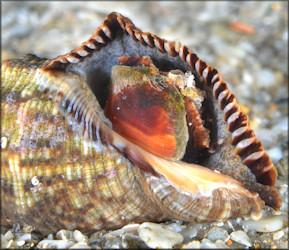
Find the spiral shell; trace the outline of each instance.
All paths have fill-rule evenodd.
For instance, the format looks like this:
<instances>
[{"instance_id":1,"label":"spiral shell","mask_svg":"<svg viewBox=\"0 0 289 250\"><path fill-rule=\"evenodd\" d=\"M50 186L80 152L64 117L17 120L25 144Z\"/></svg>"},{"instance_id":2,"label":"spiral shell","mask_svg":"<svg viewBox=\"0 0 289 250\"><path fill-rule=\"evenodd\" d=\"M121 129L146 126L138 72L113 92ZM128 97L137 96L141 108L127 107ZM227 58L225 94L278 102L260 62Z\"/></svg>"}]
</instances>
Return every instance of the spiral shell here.
<instances>
[{"instance_id":1,"label":"spiral shell","mask_svg":"<svg viewBox=\"0 0 289 250\"><path fill-rule=\"evenodd\" d=\"M1 221L3 225L10 225L16 222L31 225L44 233L55 232L62 228L79 229L86 232L106 228L116 228L131 222L160 221L173 218L191 221L204 222L232 218L262 209L265 203L278 210L281 204L281 199L277 190L271 186L275 184L277 172L270 159L250 128L247 116L242 112L234 96L229 90L216 69L209 66L194 53L180 43L164 40L151 33L143 32L134 26L130 20L117 13L113 12L105 18L101 26L95 30L91 38L76 49L65 55L49 60L29 55L19 59L11 59L3 62L1 74L2 82L2 96L1 100L2 116L1 120L3 144L1 149L2 201ZM106 117L103 110L106 105L112 69L123 56L143 58L150 57L155 67L162 71L180 70L193 73L196 83L196 96L203 96L199 103L195 103L189 98L185 98L186 118L187 124L192 123L185 152L172 160L145 149L113 128L112 121Z\"/></svg>"}]
</instances>

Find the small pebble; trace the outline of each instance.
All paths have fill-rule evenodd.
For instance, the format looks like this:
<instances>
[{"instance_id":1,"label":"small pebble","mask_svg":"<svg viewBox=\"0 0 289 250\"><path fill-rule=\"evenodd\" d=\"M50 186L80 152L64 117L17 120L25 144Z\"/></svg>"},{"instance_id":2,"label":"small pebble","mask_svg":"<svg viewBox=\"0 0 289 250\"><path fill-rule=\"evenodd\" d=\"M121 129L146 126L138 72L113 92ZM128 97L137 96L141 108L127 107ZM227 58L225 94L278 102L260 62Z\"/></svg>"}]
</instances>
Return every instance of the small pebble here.
<instances>
[{"instance_id":1,"label":"small pebble","mask_svg":"<svg viewBox=\"0 0 289 250\"><path fill-rule=\"evenodd\" d=\"M5 248L10 248L11 244L12 246L13 240L12 239L6 242L6 246L4 242L4 245L2 241L1 243L1 249L2 247ZM2 244L3 244L3 245L2 246Z\"/></svg>"},{"instance_id":2,"label":"small pebble","mask_svg":"<svg viewBox=\"0 0 289 250\"><path fill-rule=\"evenodd\" d=\"M5 137L1 137L1 148L4 149L6 148L8 140L7 137L3 136Z\"/></svg>"},{"instance_id":3,"label":"small pebble","mask_svg":"<svg viewBox=\"0 0 289 250\"><path fill-rule=\"evenodd\" d=\"M238 224L242 222L243 218L242 220L242 217L237 217L235 220L237 224L238 222Z\"/></svg>"},{"instance_id":4,"label":"small pebble","mask_svg":"<svg viewBox=\"0 0 289 250\"><path fill-rule=\"evenodd\" d=\"M278 215L276 216L271 216L261 219L257 221L251 220L247 220L243 222L243 228L247 230L254 230L258 232L272 232L277 231L281 229L283 225L283 221L285 220L285 216L283 215Z\"/></svg>"},{"instance_id":5,"label":"small pebble","mask_svg":"<svg viewBox=\"0 0 289 250\"><path fill-rule=\"evenodd\" d=\"M223 240L225 243L230 237L226 230L223 229L218 227L212 227L208 233L206 237L213 242L215 242L217 240Z\"/></svg>"},{"instance_id":6,"label":"small pebble","mask_svg":"<svg viewBox=\"0 0 289 250\"><path fill-rule=\"evenodd\" d=\"M197 234L199 229L201 226L201 224L189 223L191 224L186 225L186 227L180 232L183 236L184 237L184 241L189 241L195 237L196 237Z\"/></svg>"},{"instance_id":7,"label":"small pebble","mask_svg":"<svg viewBox=\"0 0 289 250\"><path fill-rule=\"evenodd\" d=\"M3 248L7 248L5 247L9 240L5 237L5 235L1 233L1 237L0 244L1 249Z\"/></svg>"},{"instance_id":8,"label":"small pebble","mask_svg":"<svg viewBox=\"0 0 289 250\"><path fill-rule=\"evenodd\" d=\"M47 239L52 240L53 240L53 234L49 234L47 237Z\"/></svg>"},{"instance_id":9,"label":"small pebble","mask_svg":"<svg viewBox=\"0 0 289 250\"><path fill-rule=\"evenodd\" d=\"M79 230L75 230L73 233L73 236L74 238L77 242L86 241L88 240L88 237L87 236L82 234Z\"/></svg>"},{"instance_id":10,"label":"small pebble","mask_svg":"<svg viewBox=\"0 0 289 250\"><path fill-rule=\"evenodd\" d=\"M91 249L91 247L85 242L79 242L75 244L68 249Z\"/></svg>"},{"instance_id":11,"label":"small pebble","mask_svg":"<svg viewBox=\"0 0 289 250\"><path fill-rule=\"evenodd\" d=\"M283 156L283 155L282 151L280 147L275 147L271 148L272 149L266 151L266 152L270 157L273 162L278 162Z\"/></svg>"},{"instance_id":12,"label":"small pebble","mask_svg":"<svg viewBox=\"0 0 289 250\"><path fill-rule=\"evenodd\" d=\"M225 249L229 248L223 240L217 240L216 239L215 244L217 247L218 248Z\"/></svg>"},{"instance_id":13,"label":"small pebble","mask_svg":"<svg viewBox=\"0 0 289 250\"><path fill-rule=\"evenodd\" d=\"M277 240L282 238L284 235L284 231L278 231L274 233L273 236L273 240Z\"/></svg>"},{"instance_id":14,"label":"small pebble","mask_svg":"<svg viewBox=\"0 0 289 250\"><path fill-rule=\"evenodd\" d=\"M21 247L22 246L26 243L25 242L24 240L17 240L16 242L17 246Z\"/></svg>"},{"instance_id":15,"label":"small pebble","mask_svg":"<svg viewBox=\"0 0 289 250\"><path fill-rule=\"evenodd\" d=\"M251 219L256 221L257 220L261 219L263 215L263 211L261 210L257 212L252 212L250 215L250 217Z\"/></svg>"},{"instance_id":16,"label":"small pebble","mask_svg":"<svg viewBox=\"0 0 289 250\"><path fill-rule=\"evenodd\" d=\"M231 239L234 241L246 246L251 247L252 245L252 244L249 238L245 232L240 230L236 231L235 231L230 234Z\"/></svg>"},{"instance_id":17,"label":"small pebble","mask_svg":"<svg viewBox=\"0 0 289 250\"><path fill-rule=\"evenodd\" d=\"M65 240L68 239L73 239L73 232L70 232L72 231L61 229L63 230L58 231L56 234L56 238L59 239Z\"/></svg>"},{"instance_id":18,"label":"small pebble","mask_svg":"<svg viewBox=\"0 0 289 250\"><path fill-rule=\"evenodd\" d=\"M284 214L284 211L279 211L281 210L275 211L277 210L272 210L271 213L273 216L276 216Z\"/></svg>"},{"instance_id":19,"label":"small pebble","mask_svg":"<svg viewBox=\"0 0 289 250\"><path fill-rule=\"evenodd\" d=\"M163 225L158 224L154 223L147 222L142 224L141 224L138 229L139 237L151 248L171 248L177 244L181 244L183 240L183 236L181 234L168 229Z\"/></svg>"},{"instance_id":20,"label":"small pebble","mask_svg":"<svg viewBox=\"0 0 289 250\"><path fill-rule=\"evenodd\" d=\"M182 229L181 225L180 225L176 223L170 223L172 224L168 224L166 227L166 228L176 232L181 232L182 230Z\"/></svg>"},{"instance_id":21,"label":"small pebble","mask_svg":"<svg viewBox=\"0 0 289 250\"><path fill-rule=\"evenodd\" d=\"M182 244L181 249L200 249L200 245L201 245L200 241L196 240L194 240L188 243Z\"/></svg>"},{"instance_id":22,"label":"small pebble","mask_svg":"<svg viewBox=\"0 0 289 250\"><path fill-rule=\"evenodd\" d=\"M268 69L259 69L261 70L257 70L254 72L253 73L255 76L257 80L257 84L263 85L261 86L264 87L268 87L272 86L272 85L275 81L275 77L272 70Z\"/></svg>"},{"instance_id":23,"label":"small pebble","mask_svg":"<svg viewBox=\"0 0 289 250\"><path fill-rule=\"evenodd\" d=\"M287 133L288 129L288 116L284 116L280 121L279 120L277 124L276 122L272 129L275 133L277 132L279 133L283 131L286 131Z\"/></svg>"},{"instance_id":24,"label":"small pebble","mask_svg":"<svg viewBox=\"0 0 289 250\"><path fill-rule=\"evenodd\" d=\"M14 238L14 236L11 230L8 230L5 234L5 238L7 241Z\"/></svg>"},{"instance_id":25,"label":"small pebble","mask_svg":"<svg viewBox=\"0 0 289 250\"><path fill-rule=\"evenodd\" d=\"M260 249L260 243L259 245L258 243L254 245L254 249Z\"/></svg>"},{"instance_id":26,"label":"small pebble","mask_svg":"<svg viewBox=\"0 0 289 250\"><path fill-rule=\"evenodd\" d=\"M222 221L215 221L217 222L213 222L212 225L214 226L223 227L224 226L224 222Z\"/></svg>"},{"instance_id":27,"label":"small pebble","mask_svg":"<svg viewBox=\"0 0 289 250\"><path fill-rule=\"evenodd\" d=\"M200 248L217 248L217 246L210 240L205 238L201 241Z\"/></svg>"},{"instance_id":28,"label":"small pebble","mask_svg":"<svg viewBox=\"0 0 289 250\"><path fill-rule=\"evenodd\" d=\"M24 240L25 241L31 241L32 237L33 236L29 233L25 233L27 234L24 234L17 238L18 241Z\"/></svg>"},{"instance_id":29,"label":"small pebble","mask_svg":"<svg viewBox=\"0 0 289 250\"><path fill-rule=\"evenodd\" d=\"M230 238L226 243L227 246L230 246L233 242Z\"/></svg>"},{"instance_id":30,"label":"small pebble","mask_svg":"<svg viewBox=\"0 0 289 250\"><path fill-rule=\"evenodd\" d=\"M111 231L103 235L103 237L107 237L108 235L119 236L120 236L127 232L133 232L137 233L137 232L139 225L140 224L130 224L126 225L120 229L116 229L118 230Z\"/></svg>"},{"instance_id":31,"label":"small pebble","mask_svg":"<svg viewBox=\"0 0 289 250\"><path fill-rule=\"evenodd\" d=\"M73 241L63 240L43 240L39 242L36 247L41 248L68 248L75 244L74 243Z\"/></svg>"}]
</instances>

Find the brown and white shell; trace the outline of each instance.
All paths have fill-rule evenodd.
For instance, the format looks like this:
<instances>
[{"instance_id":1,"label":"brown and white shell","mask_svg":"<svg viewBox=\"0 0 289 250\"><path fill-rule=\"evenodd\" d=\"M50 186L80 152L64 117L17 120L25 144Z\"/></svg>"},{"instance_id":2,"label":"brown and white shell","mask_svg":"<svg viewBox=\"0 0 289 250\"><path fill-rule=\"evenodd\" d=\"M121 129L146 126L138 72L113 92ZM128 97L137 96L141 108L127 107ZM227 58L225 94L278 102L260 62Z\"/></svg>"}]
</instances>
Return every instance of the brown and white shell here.
<instances>
[{"instance_id":1,"label":"brown and white shell","mask_svg":"<svg viewBox=\"0 0 289 250\"><path fill-rule=\"evenodd\" d=\"M106 228L117 228L131 222L160 221L173 218L189 221L204 222L232 218L262 209L265 203L275 209L280 209L281 199L277 190L271 186L275 184L277 172L261 143L250 128L248 118L243 112L217 70L209 66L193 52L179 42L168 41L148 32L142 32L127 18L114 12L105 18L101 26L95 30L91 38L69 53L51 60L43 59L30 55L17 59L3 61L1 77L2 81L1 116L2 136L5 140L1 150L1 188L2 202L1 223L6 226L15 223L29 224L44 233L55 232L62 228L79 229L86 232ZM103 113L109 95L112 69L123 57L134 58L150 58L156 68L163 72L176 71L189 72L194 76L197 93L205 93L198 109L189 97L185 100L187 124L193 124L184 154L181 159L169 159L148 151L115 130L111 121Z\"/></svg>"}]
</instances>

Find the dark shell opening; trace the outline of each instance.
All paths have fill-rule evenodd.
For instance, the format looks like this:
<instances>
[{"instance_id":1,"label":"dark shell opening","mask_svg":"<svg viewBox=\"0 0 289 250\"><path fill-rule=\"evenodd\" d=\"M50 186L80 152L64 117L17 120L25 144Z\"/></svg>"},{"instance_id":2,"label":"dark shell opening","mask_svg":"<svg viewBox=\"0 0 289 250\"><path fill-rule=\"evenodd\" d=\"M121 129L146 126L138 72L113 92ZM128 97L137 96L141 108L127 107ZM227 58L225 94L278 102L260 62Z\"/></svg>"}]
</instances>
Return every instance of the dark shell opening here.
<instances>
[{"instance_id":1,"label":"dark shell opening","mask_svg":"<svg viewBox=\"0 0 289 250\"><path fill-rule=\"evenodd\" d=\"M234 96L229 90L216 69L209 66L185 46L164 40L150 33L144 33L135 27L131 21L117 13L113 12L103 21L102 26L95 30L91 38L74 51L54 59L43 68L47 70L61 70L70 71L82 76L95 95L102 109L105 107L109 90L109 86L112 66L118 65L119 57L140 57L149 56L160 71L168 71L177 69L183 72L191 71L195 78L196 86L206 92L206 97L202 104L201 118L204 122L204 126L209 132L210 142L209 149L201 149L194 147L190 140L182 161L199 164L203 166L230 176L240 181L250 190L257 190L256 182L271 186L275 184L277 172L269 157L265 152L261 142L255 138L254 134L249 125L248 118L241 110ZM279 196L278 191L272 188L274 195L269 194L265 191L261 197L269 204L272 197ZM280 201L276 201L276 208L280 207ZM104 121L105 117L98 117ZM121 153L126 154L121 148Z\"/></svg>"},{"instance_id":2,"label":"dark shell opening","mask_svg":"<svg viewBox=\"0 0 289 250\"><path fill-rule=\"evenodd\" d=\"M93 53L91 57L87 57L80 63L76 64L70 64L67 68L67 70L74 72L83 76L87 82L99 102L100 106L104 109L107 99L109 91L109 86L111 79L111 70L113 65L119 65L119 58L125 56L137 57L149 56L157 68L161 71L169 72L167 71L178 69L185 73L186 72L191 71L195 78L196 86L205 91L207 97L203 101L201 118L204 122L204 126L210 131L210 145L215 145L218 140L218 128L221 122L223 126L227 126L222 120L217 107L217 101L213 98L212 91L204 82L202 77L199 77L196 72L191 69L181 58L171 56L166 53L162 53L156 48L151 48L148 46L143 46L139 43L134 41L132 37L123 33L119 33L116 38L96 53ZM208 149L199 149L194 147L192 143L188 143L185 155L182 160L189 163L193 162L200 164L207 160L209 155Z\"/></svg>"}]
</instances>

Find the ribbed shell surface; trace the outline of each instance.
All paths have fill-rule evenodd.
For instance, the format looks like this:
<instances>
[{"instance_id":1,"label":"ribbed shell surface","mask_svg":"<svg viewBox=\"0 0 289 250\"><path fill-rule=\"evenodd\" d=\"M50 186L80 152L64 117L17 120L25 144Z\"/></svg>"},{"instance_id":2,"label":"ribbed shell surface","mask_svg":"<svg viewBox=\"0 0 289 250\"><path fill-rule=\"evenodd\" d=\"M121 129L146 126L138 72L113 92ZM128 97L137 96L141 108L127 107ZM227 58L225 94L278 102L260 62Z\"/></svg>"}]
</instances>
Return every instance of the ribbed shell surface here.
<instances>
[{"instance_id":1,"label":"ribbed shell surface","mask_svg":"<svg viewBox=\"0 0 289 250\"><path fill-rule=\"evenodd\" d=\"M36 225L43 232L48 229L53 231L67 227L71 229L95 230L106 227L111 228L123 225L131 221L163 219L152 202L144 193L137 179L131 163L112 147L106 146L96 141L88 139L90 131L86 130L85 123L71 122L61 113L62 97L67 95L65 85L54 91L40 85L47 80L40 81L36 66L40 66L44 61L33 57L27 57L20 61L12 61L2 66L2 115L1 119L2 127L2 137L7 139L6 147L2 149L1 155L2 185L1 193L2 201L2 218L14 218L14 222ZM15 199L15 205L11 201ZM142 211L147 211L146 215Z\"/></svg>"}]
</instances>

